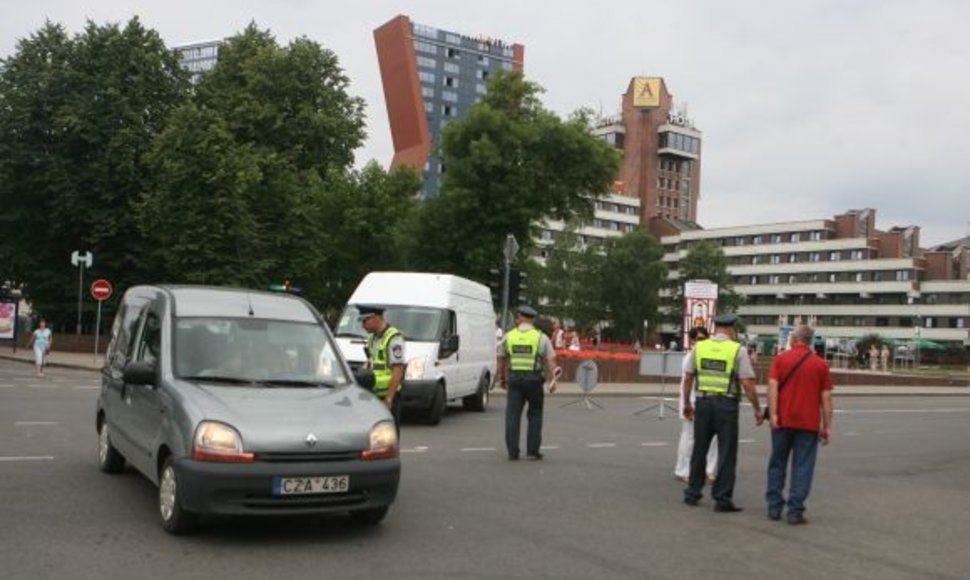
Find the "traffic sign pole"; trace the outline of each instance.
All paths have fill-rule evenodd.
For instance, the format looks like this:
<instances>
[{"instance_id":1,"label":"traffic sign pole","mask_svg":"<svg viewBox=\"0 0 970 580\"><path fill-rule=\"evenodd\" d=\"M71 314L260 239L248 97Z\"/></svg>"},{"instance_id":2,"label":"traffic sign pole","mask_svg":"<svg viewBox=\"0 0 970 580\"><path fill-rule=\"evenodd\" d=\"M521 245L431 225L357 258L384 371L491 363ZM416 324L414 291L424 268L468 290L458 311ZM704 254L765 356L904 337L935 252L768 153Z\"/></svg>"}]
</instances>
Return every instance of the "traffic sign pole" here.
<instances>
[{"instance_id":1,"label":"traffic sign pole","mask_svg":"<svg viewBox=\"0 0 970 580\"><path fill-rule=\"evenodd\" d=\"M102 306L103 301L109 299L113 292L113 288L109 281L102 279L98 279L93 282L90 289L92 297L96 300L98 304L96 322L94 350L94 362L97 363L100 334L100 326Z\"/></svg>"}]
</instances>

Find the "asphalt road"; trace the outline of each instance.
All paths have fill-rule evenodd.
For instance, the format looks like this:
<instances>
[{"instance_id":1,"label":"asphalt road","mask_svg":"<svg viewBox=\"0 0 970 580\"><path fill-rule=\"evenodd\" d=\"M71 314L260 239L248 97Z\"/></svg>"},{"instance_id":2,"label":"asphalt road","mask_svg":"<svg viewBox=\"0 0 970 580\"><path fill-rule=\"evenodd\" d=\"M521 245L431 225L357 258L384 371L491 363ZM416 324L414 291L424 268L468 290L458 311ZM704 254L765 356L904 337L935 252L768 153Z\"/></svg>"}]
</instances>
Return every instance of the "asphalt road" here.
<instances>
[{"instance_id":1,"label":"asphalt road","mask_svg":"<svg viewBox=\"0 0 970 580\"><path fill-rule=\"evenodd\" d=\"M503 398L497 397L484 415L452 410L439 428L405 424L403 431L404 469L399 497L384 523L376 529L355 528L345 517L212 520L190 537L170 537L158 526L154 487L136 472L108 477L97 470L94 413L98 375L88 372L52 368L45 379L34 378L29 365L0 360L0 578L234 578L383 578L809 578L970 578L970 426L970 397L860 397L839 399L833 443L822 450L807 514L809 526L795 527L765 519L763 497L768 431L754 426L750 411L744 414L736 503L748 509L741 514L715 514L707 498L698 509L682 505L682 485L671 476L680 421L651 414L633 415L647 400L619 397L601 398L604 410L587 411L583 406L559 407L569 399L547 398L545 462L507 462L502 445Z\"/></svg>"}]
</instances>

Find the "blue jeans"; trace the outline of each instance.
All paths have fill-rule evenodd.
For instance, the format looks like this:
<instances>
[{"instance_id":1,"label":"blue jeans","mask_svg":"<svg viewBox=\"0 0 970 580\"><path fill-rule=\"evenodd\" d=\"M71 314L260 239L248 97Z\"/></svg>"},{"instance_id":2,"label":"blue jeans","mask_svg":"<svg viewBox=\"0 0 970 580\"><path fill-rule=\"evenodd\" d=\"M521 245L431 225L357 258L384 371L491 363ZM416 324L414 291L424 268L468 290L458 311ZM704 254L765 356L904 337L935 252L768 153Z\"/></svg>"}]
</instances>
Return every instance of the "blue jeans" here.
<instances>
[{"instance_id":1,"label":"blue jeans","mask_svg":"<svg viewBox=\"0 0 970 580\"><path fill-rule=\"evenodd\" d=\"M767 471L767 488L766 497L769 513L780 514L786 503L783 492L789 462L791 458L791 479L787 504L789 517L802 514L805 510L805 503L811 488L818 447L818 432L781 428L772 431L772 450Z\"/></svg>"}]
</instances>

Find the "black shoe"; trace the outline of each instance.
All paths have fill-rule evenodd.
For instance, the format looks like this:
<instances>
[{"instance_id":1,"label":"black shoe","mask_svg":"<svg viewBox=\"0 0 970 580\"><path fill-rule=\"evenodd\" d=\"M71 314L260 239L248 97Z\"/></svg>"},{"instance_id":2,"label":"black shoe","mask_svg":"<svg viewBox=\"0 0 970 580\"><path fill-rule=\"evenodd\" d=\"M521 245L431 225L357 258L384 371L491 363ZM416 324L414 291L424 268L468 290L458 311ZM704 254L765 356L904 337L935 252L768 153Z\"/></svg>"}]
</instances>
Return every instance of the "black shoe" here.
<instances>
[{"instance_id":1,"label":"black shoe","mask_svg":"<svg viewBox=\"0 0 970 580\"><path fill-rule=\"evenodd\" d=\"M727 513L732 513L739 512L743 511L743 508L739 507L734 504L730 502L726 502L722 503L717 503L714 508L714 512Z\"/></svg>"},{"instance_id":2,"label":"black shoe","mask_svg":"<svg viewBox=\"0 0 970 580\"><path fill-rule=\"evenodd\" d=\"M509 452L508 455L508 459L511 461L515 461L519 460L519 453L517 452Z\"/></svg>"},{"instance_id":3,"label":"black shoe","mask_svg":"<svg viewBox=\"0 0 970 580\"><path fill-rule=\"evenodd\" d=\"M797 514L793 515L788 515L788 523L791 525L803 525L808 523L807 519L801 514Z\"/></svg>"},{"instance_id":4,"label":"black shoe","mask_svg":"<svg viewBox=\"0 0 970 580\"><path fill-rule=\"evenodd\" d=\"M694 498L685 497L683 501L686 505L694 507L698 505L700 499Z\"/></svg>"},{"instance_id":5,"label":"black shoe","mask_svg":"<svg viewBox=\"0 0 970 580\"><path fill-rule=\"evenodd\" d=\"M778 511L772 510L768 510L768 512L767 516L769 520L775 521L779 521L781 518L781 512L779 509Z\"/></svg>"},{"instance_id":6,"label":"black shoe","mask_svg":"<svg viewBox=\"0 0 970 580\"><path fill-rule=\"evenodd\" d=\"M528 460L541 460L545 457L544 456L541 452L537 452L533 453L530 453L526 456Z\"/></svg>"}]
</instances>

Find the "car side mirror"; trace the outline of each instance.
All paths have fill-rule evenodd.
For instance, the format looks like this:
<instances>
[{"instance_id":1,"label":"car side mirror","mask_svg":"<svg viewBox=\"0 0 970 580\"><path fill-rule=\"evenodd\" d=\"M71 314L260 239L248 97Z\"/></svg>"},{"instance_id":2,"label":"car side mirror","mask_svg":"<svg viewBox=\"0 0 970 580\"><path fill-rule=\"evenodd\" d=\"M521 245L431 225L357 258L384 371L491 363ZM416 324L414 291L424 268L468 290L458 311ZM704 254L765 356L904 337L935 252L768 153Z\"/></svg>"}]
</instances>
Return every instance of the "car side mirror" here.
<instances>
[{"instance_id":1,"label":"car side mirror","mask_svg":"<svg viewBox=\"0 0 970 580\"><path fill-rule=\"evenodd\" d=\"M354 372L354 377L359 386L364 389L372 392L376 384L376 379L373 370L368 368L360 368Z\"/></svg>"},{"instance_id":2,"label":"car side mirror","mask_svg":"<svg viewBox=\"0 0 970 580\"><path fill-rule=\"evenodd\" d=\"M439 358L445 358L450 356L459 350L459 346L460 342L459 335L453 334L441 340L441 343L439 349Z\"/></svg>"},{"instance_id":3,"label":"car side mirror","mask_svg":"<svg viewBox=\"0 0 970 580\"><path fill-rule=\"evenodd\" d=\"M136 384L149 385L153 387L157 385L157 369L155 364L147 362L140 361L130 363L125 366L123 372L123 379L125 383L132 384Z\"/></svg>"}]
</instances>

